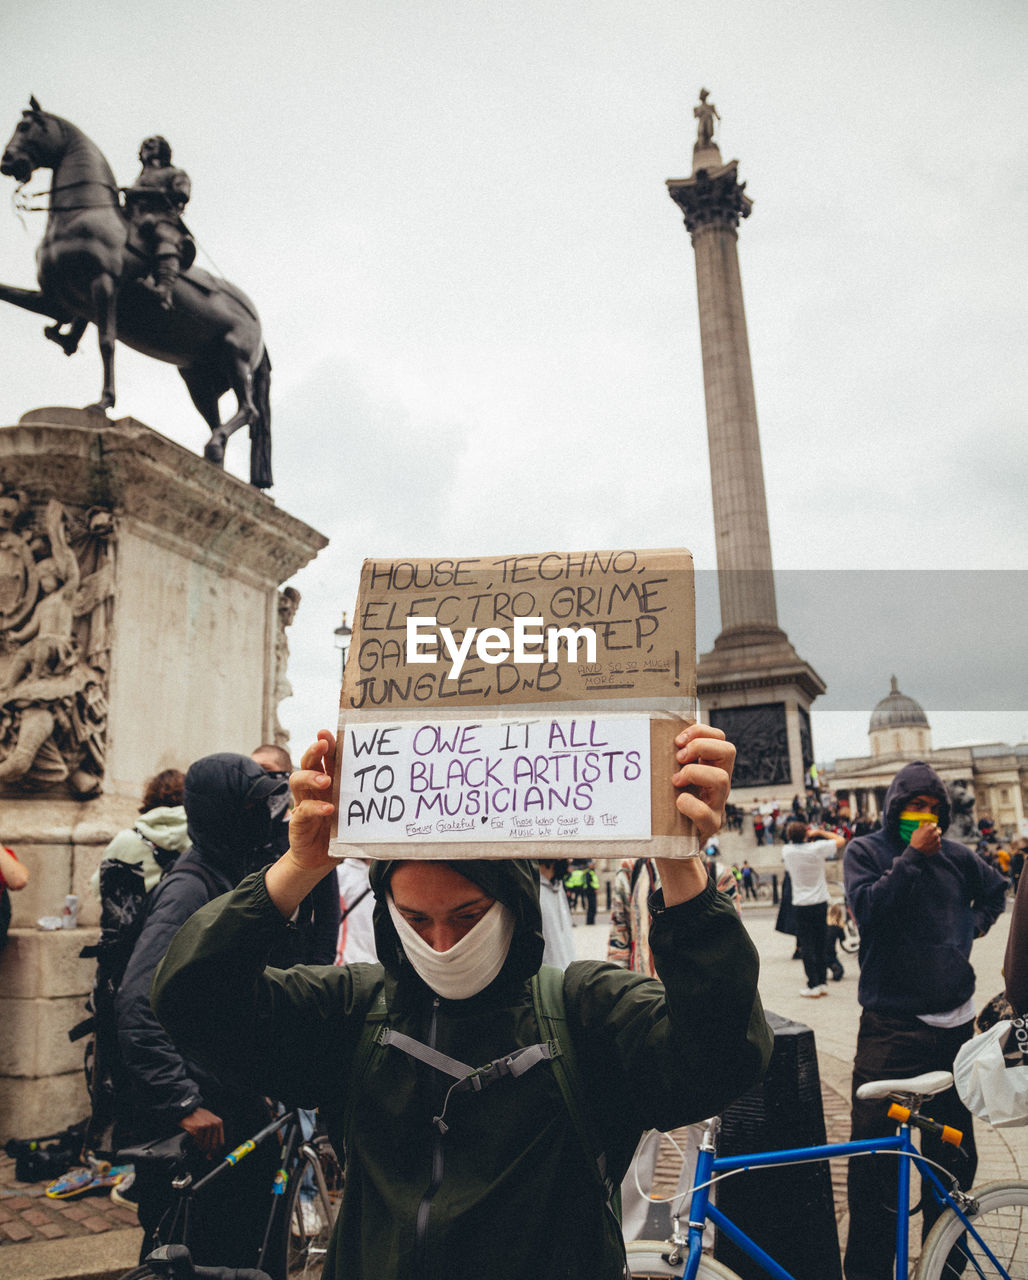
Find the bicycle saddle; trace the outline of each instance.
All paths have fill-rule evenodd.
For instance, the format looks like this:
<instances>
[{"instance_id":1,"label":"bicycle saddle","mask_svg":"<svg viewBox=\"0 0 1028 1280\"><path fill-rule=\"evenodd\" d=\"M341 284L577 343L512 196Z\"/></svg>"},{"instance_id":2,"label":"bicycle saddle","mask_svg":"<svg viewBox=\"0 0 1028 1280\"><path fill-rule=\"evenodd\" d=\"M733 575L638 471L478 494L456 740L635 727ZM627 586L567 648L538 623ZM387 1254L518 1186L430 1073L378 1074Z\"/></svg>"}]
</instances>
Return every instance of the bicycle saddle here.
<instances>
[{"instance_id":1,"label":"bicycle saddle","mask_svg":"<svg viewBox=\"0 0 1028 1280\"><path fill-rule=\"evenodd\" d=\"M953 1075L947 1071L937 1070L927 1072L912 1078L874 1081L866 1083L858 1087L856 1095L859 1100L868 1100L888 1097L895 1094L928 1097L940 1093L953 1085Z\"/></svg>"},{"instance_id":2,"label":"bicycle saddle","mask_svg":"<svg viewBox=\"0 0 1028 1280\"><path fill-rule=\"evenodd\" d=\"M187 1148L188 1136L183 1132L164 1139L154 1140L135 1147L126 1148L118 1152L116 1157L119 1162L133 1164L137 1170L143 1167L155 1170L162 1168L176 1172L181 1169Z\"/></svg>"}]
</instances>

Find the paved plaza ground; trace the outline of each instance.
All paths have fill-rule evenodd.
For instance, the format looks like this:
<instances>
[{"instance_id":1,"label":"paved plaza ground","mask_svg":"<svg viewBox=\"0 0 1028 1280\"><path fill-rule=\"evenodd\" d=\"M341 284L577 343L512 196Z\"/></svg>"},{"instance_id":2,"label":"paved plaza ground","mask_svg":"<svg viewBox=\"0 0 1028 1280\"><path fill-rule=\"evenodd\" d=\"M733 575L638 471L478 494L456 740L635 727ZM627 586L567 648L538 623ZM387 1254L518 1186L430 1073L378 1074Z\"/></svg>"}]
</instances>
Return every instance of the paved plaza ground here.
<instances>
[{"instance_id":1,"label":"paved plaza ground","mask_svg":"<svg viewBox=\"0 0 1028 1280\"><path fill-rule=\"evenodd\" d=\"M112 1280L136 1263L141 1233L129 1224L131 1213L102 1195L65 1203L45 1200L43 1183L23 1184L14 1181L14 1162L0 1155L0 1280ZM848 1105L850 1074L859 1016L856 957L842 956L847 973L840 983L830 983L830 997L812 1001L798 995L804 983L801 963L792 960L792 938L774 932L775 908L762 905L745 908L744 920L761 956L760 990L766 1009L814 1029L829 1138L837 1141L848 1138ZM976 1128L980 1160L977 1182L1028 1176L1028 1129L997 1131L981 1123ZM981 1003L1002 988L1001 968L1009 921L1009 911L985 938L976 943L972 957L977 976ZM587 927L578 913L575 937L579 959L604 959L609 919L601 911L596 924ZM845 1238L844 1166L837 1162L833 1172L840 1237Z\"/></svg>"}]
</instances>

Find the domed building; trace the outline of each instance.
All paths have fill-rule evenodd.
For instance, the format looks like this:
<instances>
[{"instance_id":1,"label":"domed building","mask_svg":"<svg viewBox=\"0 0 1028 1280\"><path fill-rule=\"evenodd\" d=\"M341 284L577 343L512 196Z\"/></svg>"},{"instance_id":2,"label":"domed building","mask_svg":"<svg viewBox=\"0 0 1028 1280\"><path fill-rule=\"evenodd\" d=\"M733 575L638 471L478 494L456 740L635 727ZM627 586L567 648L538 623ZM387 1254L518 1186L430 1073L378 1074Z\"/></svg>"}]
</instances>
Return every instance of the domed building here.
<instances>
[{"instance_id":1,"label":"domed building","mask_svg":"<svg viewBox=\"0 0 1028 1280\"><path fill-rule=\"evenodd\" d=\"M890 693L877 704L872 713L868 732L872 757L901 754L914 759L923 758L931 749L931 730L926 714L918 702L899 691L897 677L892 675Z\"/></svg>"},{"instance_id":2,"label":"domed building","mask_svg":"<svg viewBox=\"0 0 1028 1280\"><path fill-rule=\"evenodd\" d=\"M955 813L949 834L973 844L977 835L975 824L978 818L990 815L1003 839L1028 833L1028 743L1016 746L1000 743L970 745L933 749L929 720L920 703L900 690L896 676L892 676L890 692L876 704L869 720L868 735L871 754L865 757L839 758L821 770L821 786L847 805L851 816L863 815L873 818L880 817L889 784L902 766L918 759L930 765L944 779L961 813Z\"/></svg>"}]
</instances>

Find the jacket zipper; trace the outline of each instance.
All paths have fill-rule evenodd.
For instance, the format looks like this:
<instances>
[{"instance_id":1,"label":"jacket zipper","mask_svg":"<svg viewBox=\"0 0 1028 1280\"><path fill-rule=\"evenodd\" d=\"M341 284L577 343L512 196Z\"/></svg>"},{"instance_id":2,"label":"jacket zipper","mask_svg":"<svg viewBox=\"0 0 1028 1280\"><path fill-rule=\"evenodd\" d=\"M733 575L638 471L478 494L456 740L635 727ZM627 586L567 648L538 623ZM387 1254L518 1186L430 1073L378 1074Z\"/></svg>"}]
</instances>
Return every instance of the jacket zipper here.
<instances>
[{"instance_id":1,"label":"jacket zipper","mask_svg":"<svg viewBox=\"0 0 1028 1280\"><path fill-rule=\"evenodd\" d=\"M415 1235L414 1275L423 1274L425 1265L427 1245L427 1235L432 1201L443 1180L444 1165L442 1144L444 1135L437 1130L433 1142L430 1183L419 1205L416 1218ZM435 997L432 1004L432 1010L427 1041L429 1047L436 1048L437 1014L439 1006L439 998Z\"/></svg>"}]
</instances>

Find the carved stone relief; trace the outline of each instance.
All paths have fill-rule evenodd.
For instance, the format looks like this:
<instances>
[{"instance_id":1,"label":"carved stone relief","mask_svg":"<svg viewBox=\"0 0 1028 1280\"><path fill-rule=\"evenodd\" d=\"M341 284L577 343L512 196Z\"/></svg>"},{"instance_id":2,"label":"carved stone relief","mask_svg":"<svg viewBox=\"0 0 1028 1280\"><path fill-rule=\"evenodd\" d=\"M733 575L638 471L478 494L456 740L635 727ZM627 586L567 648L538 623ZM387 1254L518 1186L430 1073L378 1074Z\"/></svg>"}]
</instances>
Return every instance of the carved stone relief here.
<instances>
[{"instance_id":1,"label":"carved stone relief","mask_svg":"<svg viewBox=\"0 0 1028 1280\"><path fill-rule=\"evenodd\" d=\"M72 796L86 800L100 790L104 772L111 617L113 612L112 513L96 507L85 510L71 508L54 499L32 502L26 493L0 484L0 786L27 792L64 783Z\"/></svg>"},{"instance_id":2,"label":"carved stone relief","mask_svg":"<svg viewBox=\"0 0 1028 1280\"><path fill-rule=\"evenodd\" d=\"M741 707L713 709L709 712L711 724L723 730L728 740L736 745L737 753L732 782L734 787L765 786L789 783L791 776L785 706L781 703Z\"/></svg>"}]
</instances>

